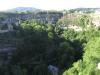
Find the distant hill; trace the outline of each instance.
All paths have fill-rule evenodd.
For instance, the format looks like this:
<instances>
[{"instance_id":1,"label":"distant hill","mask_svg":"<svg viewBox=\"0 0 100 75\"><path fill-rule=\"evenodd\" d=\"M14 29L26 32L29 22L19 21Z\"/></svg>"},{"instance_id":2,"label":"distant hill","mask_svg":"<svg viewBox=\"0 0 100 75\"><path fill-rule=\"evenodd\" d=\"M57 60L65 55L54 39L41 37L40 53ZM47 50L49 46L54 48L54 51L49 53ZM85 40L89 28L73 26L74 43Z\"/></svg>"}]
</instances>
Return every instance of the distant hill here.
<instances>
[{"instance_id":1,"label":"distant hill","mask_svg":"<svg viewBox=\"0 0 100 75\"><path fill-rule=\"evenodd\" d=\"M84 12L89 13L94 12L98 10L100 11L100 8L77 8L75 9L71 9L68 11L72 12L76 12L74 11L81 12L79 11L86 13Z\"/></svg>"},{"instance_id":2,"label":"distant hill","mask_svg":"<svg viewBox=\"0 0 100 75\"><path fill-rule=\"evenodd\" d=\"M42 10L40 9L39 9L31 7L19 7L11 9L10 9L5 12L14 12L12 13L19 12L38 12Z\"/></svg>"}]
</instances>

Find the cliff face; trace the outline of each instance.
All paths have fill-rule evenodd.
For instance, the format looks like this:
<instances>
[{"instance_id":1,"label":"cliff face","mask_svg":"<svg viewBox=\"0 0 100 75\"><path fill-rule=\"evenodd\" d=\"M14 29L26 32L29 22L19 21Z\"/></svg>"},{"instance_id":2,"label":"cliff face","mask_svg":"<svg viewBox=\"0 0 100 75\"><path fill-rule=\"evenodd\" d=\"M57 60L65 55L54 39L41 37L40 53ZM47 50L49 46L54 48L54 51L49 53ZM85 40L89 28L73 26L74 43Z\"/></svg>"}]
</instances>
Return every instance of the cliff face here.
<instances>
[{"instance_id":1,"label":"cliff face","mask_svg":"<svg viewBox=\"0 0 100 75\"><path fill-rule=\"evenodd\" d=\"M49 12L51 13L47 12L41 12L37 13L25 14L14 14L8 17L1 19L0 18L0 23L4 24L7 23L5 24L14 23L19 20L25 20L34 19L39 21L42 22L46 23L50 21L52 23L56 23L58 20L59 19L63 16L63 14L58 12L51 12L53 13Z\"/></svg>"},{"instance_id":2,"label":"cliff face","mask_svg":"<svg viewBox=\"0 0 100 75\"><path fill-rule=\"evenodd\" d=\"M20 23L21 20L31 20L33 19L40 22L40 23L44 23L45 25L47 23L55 24L58 21L58 19L60 19L63 16L63 14L59 12L38 12L38 13L30 13L30 14L24 14L24 13L23 14L21 13L21 14L13 14L12 15L10 14L10 16L3 18L0 19L0 27L3 27L4 25L7 25L8 26L8 25L17 25L18 26ZM11 26L10 27L11 27ZM11 29L11 28L10 29Z\"/></svg>"}]
</instances>

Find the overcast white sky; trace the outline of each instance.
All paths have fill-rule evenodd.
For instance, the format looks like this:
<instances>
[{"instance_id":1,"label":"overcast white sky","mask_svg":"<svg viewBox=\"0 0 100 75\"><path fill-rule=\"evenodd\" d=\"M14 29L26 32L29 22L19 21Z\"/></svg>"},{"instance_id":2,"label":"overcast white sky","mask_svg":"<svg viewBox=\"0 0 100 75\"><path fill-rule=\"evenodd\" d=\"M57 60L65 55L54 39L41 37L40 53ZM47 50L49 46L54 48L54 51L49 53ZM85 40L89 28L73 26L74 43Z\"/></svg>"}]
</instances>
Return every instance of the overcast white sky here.
<instances>
[{"instance_id":1,"label":"overcast white sky","mask_svg":"<svg viewBox=\"0 0 100 75\"><path fill-rule=\"evenodd\" d=\"M100 0L0 0L0 11L9 9L17 7L32 7L48 10L60 10L69 9L81 7L95 7L93 8L98 7L100 7Z\"/></svg>"}]
</instances>

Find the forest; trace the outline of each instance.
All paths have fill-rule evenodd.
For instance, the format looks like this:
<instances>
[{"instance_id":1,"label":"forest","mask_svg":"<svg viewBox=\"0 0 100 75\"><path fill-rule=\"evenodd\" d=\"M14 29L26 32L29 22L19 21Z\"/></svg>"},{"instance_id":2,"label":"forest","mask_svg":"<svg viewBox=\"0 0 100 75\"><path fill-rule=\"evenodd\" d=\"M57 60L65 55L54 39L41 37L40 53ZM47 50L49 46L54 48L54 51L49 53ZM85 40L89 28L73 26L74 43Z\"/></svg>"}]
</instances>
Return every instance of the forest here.
<instances>
[{"instance_id":1,"label":"forest","mask_svg":"<svg viewBox=\"0 0 100 75\"><path fill-rule=\"evenodd\" d=\"M0 67L0 75L53 75L51 71L48 68L49 65L51 65L55 66L59 69L58 74L59 75L100 75L100 72L97 66L100 61L100 45L99 47L100 39L100 30L99 26L97 29L90 21L90 19L91 17L86 14L86 15L79 16L76 20L76 17L75 19L69 18L71 19L65 18L63 18L59 20L56 24L52 24L48 23L49 24L43 24L39 22L37 22L33 20L29 21L30 20L21 21L20 25L18 26L13 25L14 31L1 34L0 36L0 40L1 44L7 43L12 44L13 44L16 49L12 51L12 54L10 55L9 62L1 64ZM71 24L74 24L78 26L82 27L82 31L76 31L73 29L68 28L69 27L67 26ZM67 29L65 29L61 28L61 25L65 25L67 28ZM3 59L5 60L8 58L6 57ZM0 61L2 57L1 55L0 59ZM91 25L88 27L86 26Z\"/></svg>"}]
</instances>

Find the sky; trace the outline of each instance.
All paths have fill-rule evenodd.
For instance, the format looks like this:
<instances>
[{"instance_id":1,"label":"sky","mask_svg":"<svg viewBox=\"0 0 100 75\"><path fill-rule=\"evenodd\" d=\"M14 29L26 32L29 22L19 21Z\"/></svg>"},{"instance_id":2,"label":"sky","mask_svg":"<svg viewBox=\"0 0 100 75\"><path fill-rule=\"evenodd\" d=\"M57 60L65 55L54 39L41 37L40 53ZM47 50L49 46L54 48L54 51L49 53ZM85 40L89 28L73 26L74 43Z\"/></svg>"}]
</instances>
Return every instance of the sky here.
<instances>
[{"instance_id":1,"label":"sky","mask_svg":"<svg viewBox=\"0 0 100 75\"><path fill-rule=\"evenodd\" d=\"M6 10L18 7L31 7L47 10L59 10L70 9L84 7L86 8L91 7L93 8L100 7L100 0L0 0L0 11Z\"/></svg>"}]
</instances>

